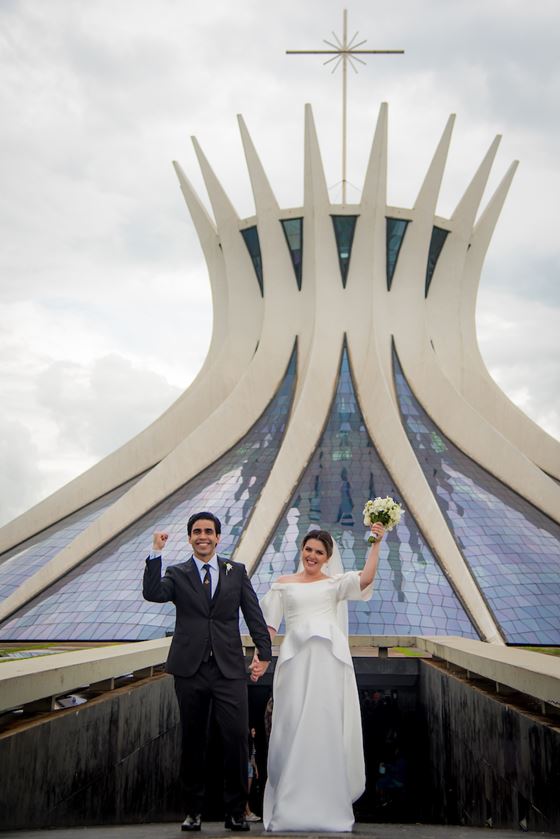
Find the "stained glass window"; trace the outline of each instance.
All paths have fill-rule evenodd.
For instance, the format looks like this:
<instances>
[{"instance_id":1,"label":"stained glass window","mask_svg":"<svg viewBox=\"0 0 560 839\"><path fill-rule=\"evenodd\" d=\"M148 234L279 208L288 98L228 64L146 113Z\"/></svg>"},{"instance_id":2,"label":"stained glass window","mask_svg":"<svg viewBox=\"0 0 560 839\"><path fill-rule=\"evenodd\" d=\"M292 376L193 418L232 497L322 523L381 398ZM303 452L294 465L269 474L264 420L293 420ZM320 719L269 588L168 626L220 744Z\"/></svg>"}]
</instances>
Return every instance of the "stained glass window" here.
<instances>
[{"instance_id":1,"label":"stained glass window","mask_svg":"<svg viewBox=\"0 0 560 839\"><path fill-rule=\"evenodd\" d=\"M399 491L382 462L368 434L354 391L346 350L343 355L337 389L326 427L315 452L287 506L284 514L252 577L252 582L260 597L267 591L272 581L283 574L296 572L299 560L299 548L303 536L311 528L321 527L329 530L338 543L346 570L363 568L368 547L362 512L365 501L378 495L399 498ZM351 602L349 610L350 632L354 634L445 634L478 637L452 587L443 573L411 514L407 512L398 527L389 533L382 545L373 599L368 602Z\"/></svg>"},{"instance_id":2,"label":"stained glass window","mask_svg":"<svg viewBox=\"0 0 560 839\"><path fill-rule=\"evenodd\" d=\"M560 526L530 504L469 458L446 437L429 417L411 391L395 352L394 357L395 380L404 426L426 478L461 551L507 642L514 644L541 644L560 645Z\"/></svg>"},{"instance_id":3,"label":"stained glass window","mask_svg":"<svg viewBox=\"0 0 560 839\"><path fill-rule=\"evenodd\" d=\"M391 290L392 281L399 254L409 222L408 220L386 217L386 266L387 290Z\"/></svg>"},{"instance_id":4,"label":"stained glass window","mask_svg":"<svg viewBox=\"0 0 560 839\"><path fill-rule=\"evenodd\" d=\"M301 291L302 283L303 236L303 218L283 219L281 222L290 253L298 287Z\"/></svg>"},{"instance_id":5,"label":"stained glass window","mask_svg":"<svg viewBox=\"0 0 560 839\"><path fill-rule=\"evenodd\" d=\"M1 556L0 573L0 599L4 599L9 595L72 541L133 485L139 478L134 478L55 524Z\"/></svg>"},{"instance_id":6,"label":"stained glass window","mask_svg":"<svg viewBox=\"0 0 560 839\"><path fill-rule=\"evenodd\" d=\"M425 283L425 297L427 297L430 286L438 259L440 255L449 232L447 230L434 226L432 232L427 263Z\"/></svg>"},{"instance_id":7,"label":"stained glass window","mask_svg":"<svg viewBox=\"0 0 560 839\"><path fill-rule=\"evenodd\" d=\"M263 271L261 252L258 231L256 225L240 230L250 255L256 274L262 297L264 288Z\"/></svg>"},{"instance_id":8,"label":"stained glass window","mask_svg":"<svg viewBox=\"0 0 560 839\"><path fill-rule=\"evenodd\" d=\"M335 216L333 214L332 218L337 248L338 255L343 287L345 288L346 286L355 229L358 216L353 215Z\"/></svg>"},{"instance_id":9,"label":"stained glass window","mask_svg":"<svg viewBox=\"0 0 560 839\"><path fill-rule=\"evenodd\" d=\"M182 562L190 556L187 538L187 519L193 511L208 509L216 512L223 524L219 553L223 556L231 556L270 472L279 448L290 409L296 376L295 351L280 389L255 425L231 450L98 551L0 626L0 640L84 640L91 641L126 640L131 641L162 637L174 627L174 608L172 604L147 603L141 593L144 561L151 547L152 534L156 529L168 530L169 538L164 555L164 565Z\"/></svg>"}]
</instances>

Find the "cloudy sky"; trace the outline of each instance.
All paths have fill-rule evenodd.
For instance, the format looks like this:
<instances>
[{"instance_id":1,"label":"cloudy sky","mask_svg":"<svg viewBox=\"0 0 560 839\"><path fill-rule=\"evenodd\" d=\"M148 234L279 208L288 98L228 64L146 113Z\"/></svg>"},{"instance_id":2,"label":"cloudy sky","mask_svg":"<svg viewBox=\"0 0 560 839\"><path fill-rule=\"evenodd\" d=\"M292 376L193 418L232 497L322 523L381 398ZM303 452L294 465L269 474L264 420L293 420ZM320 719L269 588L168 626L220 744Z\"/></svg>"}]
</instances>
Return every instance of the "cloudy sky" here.
<instances>
[{"instance_id":1,"label":"cloudy sky","mask_svg":"<svg viewBox=\"0 0 560 839\"><path fill-rule=\"evenodd\" d=\"M205 357L211 330L210 291L201 252L175 179L170 160L177 158L206 201L189 137L196 134L242 217L254 212L235 116L243 113L282 206L296 206L302 202L303 106L312 102L333 200L339 198L340 75L332 76L317 57L286 57L285 49L316 49L341 29L343 4L332 0L81 0L0 0L0 399L0 523L10 519L108 453L156 417L193 380ZM380 101L389 101L389 203L411 207L449 113L458 115L438 213L450 215L495 134L504 135L487 193L493 190L514 158L521 162L484 267L476 321L482 353L493 376L517 404L553 435L560 437L560 242L557 203L560 196L560 3L554 0L347 0L350 35L358 29L368 48L405 48L405 56L375 56L350 80L348 180L360 187ZM347 199L360 194L351 186Z\"/></svg>"}]
</instances>

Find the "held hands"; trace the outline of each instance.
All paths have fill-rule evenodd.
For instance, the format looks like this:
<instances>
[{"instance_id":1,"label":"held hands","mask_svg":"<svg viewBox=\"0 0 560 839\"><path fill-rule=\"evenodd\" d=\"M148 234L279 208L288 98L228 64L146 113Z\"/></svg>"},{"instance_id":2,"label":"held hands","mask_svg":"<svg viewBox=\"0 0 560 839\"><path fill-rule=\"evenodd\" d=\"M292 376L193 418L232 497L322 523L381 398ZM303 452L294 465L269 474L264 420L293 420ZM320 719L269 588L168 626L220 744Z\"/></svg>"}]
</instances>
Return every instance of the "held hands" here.
<instances>
[{"instance_id":1,"label":"held hands","mask_svg":"<svg viewBox=\"0 0 560 839\"><path fill-rule=\"evenodd\" d=\"M153 535L153 548L154 552L163 550L168 539L168 533L164 532L155 532Z\"/></svg>"},{"instance_id":2,"label":"held hands","mask_svg":"<svg viewBox=\"0 0 560 839\"><path fill-rule=\"evenodd\" d=\"M249 669L251 672L250 681L257 682L260 677L264 675L270 663L269 661L264 662L260 660L256 651L255 652Z\"/></svg>"}]
</instances>

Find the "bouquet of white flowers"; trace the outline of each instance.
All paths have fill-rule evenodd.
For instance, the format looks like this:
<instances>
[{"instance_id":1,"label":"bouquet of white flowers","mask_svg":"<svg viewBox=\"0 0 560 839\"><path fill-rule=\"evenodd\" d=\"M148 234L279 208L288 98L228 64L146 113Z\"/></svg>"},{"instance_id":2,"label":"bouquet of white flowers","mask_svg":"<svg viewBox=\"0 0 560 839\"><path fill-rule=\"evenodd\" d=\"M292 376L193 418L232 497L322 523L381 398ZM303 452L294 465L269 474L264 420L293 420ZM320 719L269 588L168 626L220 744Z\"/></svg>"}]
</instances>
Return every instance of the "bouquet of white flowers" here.
<instances>
[{"instance_id":1,"label":"bouquet of white flowers","mask_svg":"<svg viewBox=\"0 0 560 839\"><path fill-rule=\"evenodd\" d=\"M387 532L392 530L399 522L404 512L400 504L388 496L384 498L377 497L373 500L368 500L363 510L364 520L364 524L369 527L373 524L378 522L382 524ZM376 541L375 536L371 535L368 540L371 544Z\"/></svg>"}]
</instances>

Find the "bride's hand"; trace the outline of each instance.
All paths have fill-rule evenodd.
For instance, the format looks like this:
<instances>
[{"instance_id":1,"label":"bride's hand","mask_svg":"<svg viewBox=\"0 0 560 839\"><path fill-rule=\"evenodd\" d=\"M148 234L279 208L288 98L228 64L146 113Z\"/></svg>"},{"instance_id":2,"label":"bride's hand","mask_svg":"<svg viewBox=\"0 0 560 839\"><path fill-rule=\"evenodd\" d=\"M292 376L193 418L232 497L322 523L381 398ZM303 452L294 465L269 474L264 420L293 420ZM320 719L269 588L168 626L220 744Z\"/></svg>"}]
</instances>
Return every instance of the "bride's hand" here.
<instances>
[{"instance_id":1,"label":"bride's hand","mask_svg":"<svg viewBox=\"0 0 560 839\"><path fill-rule=\"evenodd\" d=\"M379 522L375 522L371 527L371 533L375 538L375 542L381 542L386 532L384 526Z\"/></svg>"},{"instance_id":2,"label":"bride's hand","mask_svg":"<svg viewBox=\"0 0 560 839\"><path fill-rule=\"evenodd\" d=\"M269 662L261 662L258 656L257 652L255 652L249 669L251 672L250 681L257 682L260 677L265 673L268 667Z\"/></svg>"},{"instance_id":3,"label":"bride's hand","mask_svg":"<svg viewBox=\"0 0 560 839\"><path fill-rule=\"evenodd\" d=\"M261 664L257 653L255 650L252 661L249 667L251 674L250 678L252 682L257 682L261 674L260 672Z\"/></svg>"}]
</instances>

